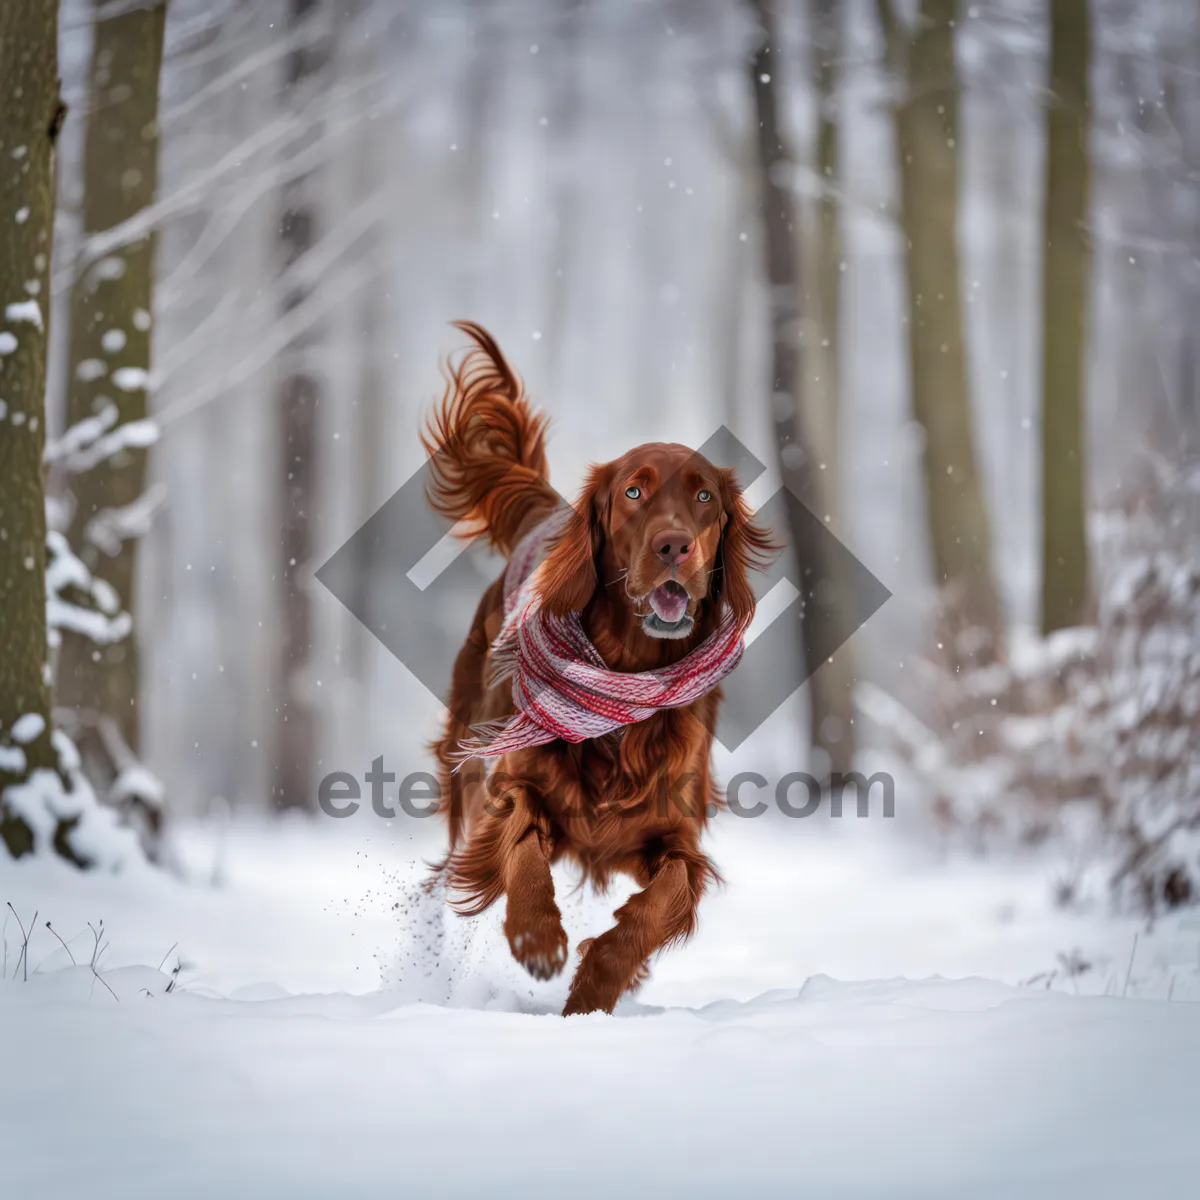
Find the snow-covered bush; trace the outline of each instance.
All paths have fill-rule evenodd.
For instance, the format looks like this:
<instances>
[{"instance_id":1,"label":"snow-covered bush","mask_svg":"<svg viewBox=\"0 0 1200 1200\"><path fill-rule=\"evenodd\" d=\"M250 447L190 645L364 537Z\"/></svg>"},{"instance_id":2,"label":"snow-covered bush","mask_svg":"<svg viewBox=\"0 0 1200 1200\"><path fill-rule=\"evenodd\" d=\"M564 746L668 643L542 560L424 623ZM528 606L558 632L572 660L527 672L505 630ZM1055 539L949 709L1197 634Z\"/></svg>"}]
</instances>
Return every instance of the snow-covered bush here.
<instances>
[{"instance_id":1,"label":"snow-covered bush","mask_svg":"<svg viewBox=\"0 0 1200 1200\"><path fill-rule=\"evenodd\" d=\"M2 800L5 818L20 821L31 840L26 849L34 854L54 852L80 866L115 870L142 856L137 832L124 823L116 810L99 803L80 767L79 755L69 737L59 729L50 735L58 767L34 769L24 781L5 787ZM24 771L23 746L42 734L41 717L32 718L39 723L35 729L26 715L7 730L0 730L0 756ZM22 756L19 763L13 761L15 756Z\"/></svg>"},{"instance_id":2,"label":"snow-covered bush","mask_svg":"<svg viewBox=\"0 0 1200 1200\"><path fill-rule=\"evenodd\" d=\"M860 687L859 703L865 714L914 767L925 787L936 822L983 850L993 843L1028 844L1045 840L1060 822L1065 808L1075 801L1094 802L1101 793L1100 778L1104 767L1089 739L1080 737L1089 685L1096 677L1101 634L1094 628L1067 630L1043 639L1019 630L1005 647L978 666L978 633L963 620L957 593L949 588L941 599L933 648L914 663L919 700L905 704L868 685Z\"/></svg>"},{"instance_id":3,"label":"snow-covered bush","mask_svg":"<svg viewBox=\"0 0 1200 1200\"><path fill-rule=\"evenodd\" d=\"M961 621L953 591L943 597L934 650L919 663L921 704L919 713L872 689L863 694L863 709L905 755L929 789L938 822L977 845L1039 842L1069 829L1111 858L1111 884L1119 902L1150 912L1200 899L1200 467L1154 463L1127 502L1104 511L1093 523L1098 610L1095 625L1040 637L1019 630L993 664L976 668L976 634Z\"/></svg>"},{"instance_id":4,"label":"snow-covered bush","mask_svg":"<svg viewBox=\"0 0 1200 1200\"><path fill-rule=\"evenodd\" d=\"M1200 899L1200 462L1175 472L1158 464L1143 497L1102 522L1100 542L1108 567L1101 596L1100 625L1103 635L1102 692L1090 730L1095 741L1105 747L1108 756L1107 797L1119 856L1112 882L1122 895L1151 910Z\"/></svg>"}]
</instances>

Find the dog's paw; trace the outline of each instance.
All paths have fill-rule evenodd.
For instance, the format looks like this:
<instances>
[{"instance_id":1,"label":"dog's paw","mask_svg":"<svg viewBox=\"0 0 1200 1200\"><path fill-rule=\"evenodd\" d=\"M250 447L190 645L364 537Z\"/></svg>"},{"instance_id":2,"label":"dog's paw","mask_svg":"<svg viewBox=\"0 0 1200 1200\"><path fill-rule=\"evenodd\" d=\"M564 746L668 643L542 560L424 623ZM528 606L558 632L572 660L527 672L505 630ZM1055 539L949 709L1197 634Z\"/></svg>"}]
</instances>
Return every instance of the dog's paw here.
<instances>
[{"instance_id":1,"label":"dog's paw","mask_svg":"<svg viewBox=\"0 0 1200 1200\"><path fill-rule=\"evenodd\" d=\"M625 980L614 957L612 943L601 937L585 939L579 946L580 958L562 1015L567 1016L598 1012L611 1013L624 989Z\"/></svg>"},{"instance_id":2,"label":"dog's paw","mask_svg":"<svg viewBox=\"0 0 1200 1200\"><path fill-rule=\"evenodd\" d=\"M585 995L581 995L571 992L561 1014L564 1017L579 1015L585 1015L592 1012L611 1012L599 1000Z\"/></svg>"},{"instance_id":3,"label":"dog's paw","mask_svg":"<svg viewBox=\"0 0 1200 1200\"><path fill-rule=\"evenodd\" d=\"M532 926L513 931L506 931L513 956L533 978L543 981L553 978L561 972L566 964L568 940L560 921L555 917L542 920Z\"/></svg>"}]
</instances>

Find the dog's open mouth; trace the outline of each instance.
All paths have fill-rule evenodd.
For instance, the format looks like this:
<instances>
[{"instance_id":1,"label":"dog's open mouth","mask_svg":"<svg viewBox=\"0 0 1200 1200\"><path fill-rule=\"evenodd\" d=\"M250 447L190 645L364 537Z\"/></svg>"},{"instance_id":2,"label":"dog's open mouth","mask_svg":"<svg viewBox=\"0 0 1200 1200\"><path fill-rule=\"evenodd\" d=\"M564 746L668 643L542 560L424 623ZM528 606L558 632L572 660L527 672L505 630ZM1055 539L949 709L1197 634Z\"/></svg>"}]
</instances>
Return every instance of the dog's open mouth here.
<instances>
[{"instance_id":1,"label":"dog's open mouth","mask_svg":"<svg viewBox=\"0 0 1200 1200\"><path fill-rule=\"evenodd\" d=\"M693 619L687 612L689 596L685 588L675 580L670 580L655 588L648 594L647 599L652 611L643 618L643 630L652 636L666 638L676 638L686 636L693 628Z\"/></svg>"}]
</instances>

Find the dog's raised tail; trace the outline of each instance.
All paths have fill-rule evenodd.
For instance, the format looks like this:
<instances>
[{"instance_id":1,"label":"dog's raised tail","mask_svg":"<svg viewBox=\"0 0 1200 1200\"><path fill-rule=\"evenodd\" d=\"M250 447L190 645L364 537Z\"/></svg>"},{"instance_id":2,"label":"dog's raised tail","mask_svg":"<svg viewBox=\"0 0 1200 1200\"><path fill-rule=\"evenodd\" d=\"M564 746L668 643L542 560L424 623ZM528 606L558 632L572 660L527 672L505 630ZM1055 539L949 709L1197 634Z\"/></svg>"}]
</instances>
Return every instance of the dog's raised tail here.
<instances>
[{"instance_id":1,"label":"dog's raised tail","mask_svg":"<svg viewBox=\"0 0 1200 1200\"><path fill-rule=\"evenodd\" d=\"M481 326L468 320L454 323L473 343L459 360L449 362L445 392L428 419L420 438L431 459L432 476L427 492L432 507L458 525L462 536L483 534L501 554L508 555L521 534L531 526L534 517L550 513L560 501L549 484L545 448L547 417L532 410L519 375L508 364L493 337Z\"/></svg>"}]
</instances>

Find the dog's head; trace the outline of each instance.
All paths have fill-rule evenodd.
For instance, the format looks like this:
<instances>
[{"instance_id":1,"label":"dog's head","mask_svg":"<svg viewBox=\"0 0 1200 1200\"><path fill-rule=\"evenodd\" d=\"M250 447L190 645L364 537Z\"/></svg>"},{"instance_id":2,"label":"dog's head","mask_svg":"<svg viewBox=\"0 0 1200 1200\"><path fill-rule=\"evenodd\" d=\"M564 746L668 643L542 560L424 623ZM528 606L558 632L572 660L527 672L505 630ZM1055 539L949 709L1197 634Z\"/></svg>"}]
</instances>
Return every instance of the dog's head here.
<instances>
[{"instance_id":1,"label":"dog's head","mask_svg":"<svg viewBox=\"0 0 1200 1200\"><path fill-rule=\"evenodd\" d=\"M693 450L677 444L652 443L638 447L613 462L592 467L573 513L541 570L539 586L544 609L559 616L584 610L600 588L629 606L644 633L655 638L684 638L692 632L703 606L728 607L741 629L753 618L755 601L748 572L764 565L778 548L768 532L753 522L733 471L717 468Z\"/></svg>"}]
</instances>

